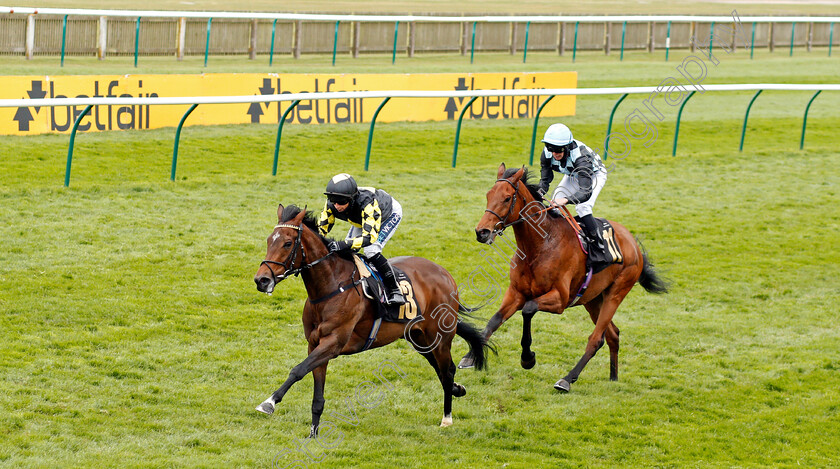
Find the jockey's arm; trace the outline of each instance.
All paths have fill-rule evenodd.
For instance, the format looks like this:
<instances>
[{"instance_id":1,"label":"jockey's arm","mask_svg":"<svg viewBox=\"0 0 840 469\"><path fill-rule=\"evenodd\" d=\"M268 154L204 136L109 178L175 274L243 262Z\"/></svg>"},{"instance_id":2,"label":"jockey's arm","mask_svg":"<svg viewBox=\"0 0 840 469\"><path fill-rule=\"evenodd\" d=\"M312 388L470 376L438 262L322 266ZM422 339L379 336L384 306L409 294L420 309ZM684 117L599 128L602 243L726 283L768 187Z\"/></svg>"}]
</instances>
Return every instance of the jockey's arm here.
<instances>
[{"instance_id":1,"label":"jockey's arm","mask_svg":"<svg viewBox=\"0 0 840 469\"><path fill-rule=\"evenodd\" d=\"M592 168L593 163L591 157L580 156L574 163L573 175L577 179L579 190L573 194L566 197L570 203L575 204L581 203L586 201L591 197L594 186L594 176Z\"/></svg>"},{"instance_id":2,"label":"jockey's arm","mask_svg":"<svg viewBox=\"0 0 840 469\"><path fill-rule=\"evenodd\" d=\"M318 225L319 230L320 234L324 236L329 233L332 228L334 224L335 220L334 214L329 206L329 202L327 200L319 218Z\"/></svg>"},{"instance_id":3,"label":"jockey's arm","mask_svg":"<svg viewBox=\"0 0 840 469\"><path fill-rule=\"evenodd\" d=\"M554 176L554 172L551 166L551 158L546 158L546 153L544 149L541 158L541 177L539 185L540 190L544 193L548 192L550 184L553 180Z\"/></svg>"},{"instance_id":4,"label":"jockey's arm","mask_svg":"<svg viewBox=\"0 0 840 469\"><path fill-rule=\"evenodd\" d=\"M362 213L362 235L350 240L352 249L357 250L361 249L373 243L377 238L381 228L382 214L377 200L374 198L372 202L363 208Z\"/></svg>"}]
</instances>

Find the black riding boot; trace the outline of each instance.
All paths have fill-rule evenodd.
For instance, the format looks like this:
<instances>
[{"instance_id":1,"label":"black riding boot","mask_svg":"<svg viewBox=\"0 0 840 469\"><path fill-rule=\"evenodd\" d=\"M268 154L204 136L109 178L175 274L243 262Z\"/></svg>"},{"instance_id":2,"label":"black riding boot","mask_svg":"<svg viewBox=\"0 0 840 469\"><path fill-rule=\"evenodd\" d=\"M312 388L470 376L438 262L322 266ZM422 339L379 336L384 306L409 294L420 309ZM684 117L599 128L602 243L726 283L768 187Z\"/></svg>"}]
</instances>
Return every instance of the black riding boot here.
<instances>
[{"instance_id":1,"label":"black riding boot","mask_svg":"<svg viewBox=\"0 0 840 469\"><path fill-rule=\"evenodd\" d=\"M393 304L397 305L405 303L405 299L400 290L393 270L389 262L381 253L377 253L377 254L369 258L369 259L378 271L383 281L386 292L386 300L388 304Z\"/></svg>"},{"instance_id":2,"label":"black riding boot","mask_svg":"<svg viewBox=\"0 0 840 469\"><path fill-rule=\"evenodd\" d=\"M601 251L605 248L605 246L598 231L598 223L593 216L591 214L580 217L585 233L590 241L590 245Z\"/></svg>"}]
</instances>

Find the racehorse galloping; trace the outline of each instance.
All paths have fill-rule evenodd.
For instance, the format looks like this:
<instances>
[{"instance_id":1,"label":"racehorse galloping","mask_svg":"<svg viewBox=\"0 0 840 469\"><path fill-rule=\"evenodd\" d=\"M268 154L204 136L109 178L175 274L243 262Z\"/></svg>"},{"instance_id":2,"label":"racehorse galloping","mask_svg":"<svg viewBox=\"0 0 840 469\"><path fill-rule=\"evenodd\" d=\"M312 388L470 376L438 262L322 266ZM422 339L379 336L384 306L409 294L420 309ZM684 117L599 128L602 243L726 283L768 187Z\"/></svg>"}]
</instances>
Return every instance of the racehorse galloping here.
<instances>
[{"instance_id":1,"label":"racehorse galloping","mask_svg":"<svg viewBox=\"0 0 840 469\"><path fill-rule=\"evenodd\" d=\"M567 221L546 219L537 185L529 184L527 168L507 170L503 163L499 168L496 182L487 194L487 207L475 230L478 242L491 244L497 234L512 225L518 250L522 255L511 260L510 283L499 310L489 321L484 331L486 340L518 310L522 310L523 324L521 365L528 370L536 364L535 354L531 350L531 318L538 311L560 314L574 301L587 276L586 255L579 246L575 229ZM612 320L618 306L638 281L648 293L667 293L667 285L655 272L644 250L625 227L611 221L616 240L623 255L623 263L611 265L593 276L588 287L576 303L585 305L595 326L588 340L583 356L565 377L556 382L554 387L562 392L568 392L588 362L602 346L606 338L610 353L610 380L618 380L619 330ZM462 368L473 366L472 356L468 353L458 365Z\"/></svg>"},{"instance_id":2,"label":"racehorse galloping","mask_svg":"<svg viewBox=\"0 0 840 469\"><path fill-rule=\"evenodd\" d=\"M328 361L340 355L353 354L364 350L375 321L376 304L359 293L357 270L352 260L329 254L327 244L330 240L318 235L317 218L293 205L285 208L281 204L278 209L278 222L268 239L267 253L254 278L259 291L271 293L278 282L291 275L300 273L308 295L302 317L304 332L309 345L307 358L292 369L288 378L268 399L255 409L270 415L292 385L312 371L314 379L311 436L316 436L325 401L323 396ZM479 369L484 368L487 344L479 331L458 318L460 307L455 280L443 267L420 257L398 257L392 263L405 272L411 281L413 299L427 318L406 324L383 321L370 348L384 346L402 337L409 338L414 346L429 362L436 371L444 390L444 415L440 426L452 425L451 406L452 398L466 395L466 389L453 381L456 370L449 349L455 334L465 339Z\"/></svg>"}]
</instances>

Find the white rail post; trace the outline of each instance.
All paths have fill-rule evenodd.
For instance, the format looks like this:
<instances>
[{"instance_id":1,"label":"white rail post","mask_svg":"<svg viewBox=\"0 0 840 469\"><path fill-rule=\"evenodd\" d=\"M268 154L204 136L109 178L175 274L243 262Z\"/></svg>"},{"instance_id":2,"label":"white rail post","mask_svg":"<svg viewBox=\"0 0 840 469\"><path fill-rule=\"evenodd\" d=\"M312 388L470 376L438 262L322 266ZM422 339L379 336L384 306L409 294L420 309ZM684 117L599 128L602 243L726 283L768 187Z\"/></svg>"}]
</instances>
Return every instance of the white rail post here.
<instances>
[{"instance_id":1,"label":"white rail post","mask_svg":"<svg viewBox=\"0 0 840 469\"><path fill-rule=\"evenodd\" d=\"M99 33L97 43L97 56L99 60L104 60L106 56L107 44L107 16L100 16L99 21Z\"/></svg>"},{"instance_id":2,"label":"white rail post","mask_svg":"<svg viewBox=\"0 0 840 469\"><path fill-rule=\"evenodd\" d=\"M416 22L412 20L409 24L409 29L408 52L408 57L413 58L415 54L416 29Z\"/></svg>"},{"instance_id":3,"label":"white rail post","mask_svg":"<svg viewBox=\"0 0 840 469\"><path fill-rule=\"evenodd\" d=\"M298 20L294 22L293 50L293 55L295 59L299 59L301 55L301 33L302 21Z\"/></svg>"},{"instance_id":4,"label":"white rail post","mask_svg":"<svg viewBox=\"0 0 840 469\"><path fill-rule=\"evenodd\" d=\"M563 56L565 51L565 23L561 21L558 25L558 45L557 49L558 55Z\"/></svg>"},{"instance_id":5,"label":"white rail post","mask_svg":"<svg viewBox=\"0 0 840 469\"><path fill-rule=\"evenodd\" d=\"M604 32L604 45L605 55L609 55L611 47L611 24L608 22L606 22Z\"/></svg>"},{"instance_id":6,"label":"white rail post","mask_svg":"<svg viewBox=\"0 0 840 469\"><path fill-rule=\"evenodd\" d=\"M178 19L178 36L176 52L176 57L178 61L182 61L184 59L185 47L185 40L186 20L185 16Z\"/></svg>"},{"instance_id":7,"label":"white rail post","mask_svg":"<svg viewBox=\"0 0 840 469\"><path fill-rule=\"evenodd\" d=\"M353 21L351 31L352 38L351 42L352 44L351 49L351 53L353 58L358 58L359 54L360 39L359 35L360 25L360 21Z\"/></svg>"},{"instance_id":8,"label":"white rail post","mask_svg":"<svg viewBox=\"0 0 840 469\"><path fill-rule=\"evenodd\" d=\"M510 22L510 54L515 56L516 52L516 43L517 35L518 23L514 22Z\"/></svg>"},{"instance_id":9,"label":"white rail post","mask_svg":"<svg viewBox=\"0 0 840 469\"><path fill-rule=\"evenodd\" d=\"M649 43L648 50L649 48L649 53L653 53L655 50L655 29L656 23L652 21L649 24Z\"/></svg>"},{"instance_id":10,"label":"white rail post","mask_svg":"<svg viewBox=\"0 0 840 469\"><path fill-rule=\"evenodd\" d=\"M252 60L256 59L257 40L257 36L258 20L253 18L250 23L249 51L249 59Z\"/></svg>"},{"instance_id":11,"label":"white rail post","mask_svg":"<svg viewBox=\"0 0 840 469\"><path fill-rule=\"evenodd\" d=\"M34 55L35 28L35 14L30 14L27 18L26 38L25 51L25 55L27 60L32 60Z\"/></svg>"}]
</instances>

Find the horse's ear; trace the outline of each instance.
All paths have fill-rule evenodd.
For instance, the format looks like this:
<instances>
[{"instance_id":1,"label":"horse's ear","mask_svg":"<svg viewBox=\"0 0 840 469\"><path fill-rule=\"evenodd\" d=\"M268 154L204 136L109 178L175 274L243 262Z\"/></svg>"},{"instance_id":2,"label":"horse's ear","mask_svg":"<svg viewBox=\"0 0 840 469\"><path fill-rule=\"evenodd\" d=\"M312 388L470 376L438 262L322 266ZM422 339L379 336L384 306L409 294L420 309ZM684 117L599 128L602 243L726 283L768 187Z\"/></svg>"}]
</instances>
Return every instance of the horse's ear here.
<instances>
[{"instance_id":1,"label":"horse's ear","mask_svg":"<svg viewBox=\"0 0 840 469\"><path fill-rule=\"evenodd\" d=\"M515 183L519 181L523 176L525 171L525 166L524 166L514 174L511 178L511 182Z\"/></svg>"},{"instance_id":2,"label":"horse's ear","mask_svg":"<svg viewBox=\"0 0 840 469\"><path fill-rule=\"evenodd\" d=\"M497 179L502 179L502 177L505 171L506 171L506 167L504 163L501 163L500 167L499 167L497 175Z\"/></svg>"},{"instance_id":3,"label":"horse's ear","mask_svg":"<svg viewBox=\"0 0 840 469\"><path fill-rule=\"evenodd\" d=\"M298 225L302 224L304 218L306 214L306 210L301 210L295 218L290 221L290 224Z\"/></svg>"},{"instance_id":4,"label":"horse's ear","mask_svg":"<svg viewBox=\"0 0 840 469\"><path fill-rule=\"evenodd\" d=\"M278 213L277 211L278 218L278 222L282 222L282 214L284 210L284 206L281 204L279 204L278 207Z\"/></svg>"}]
</instances>

